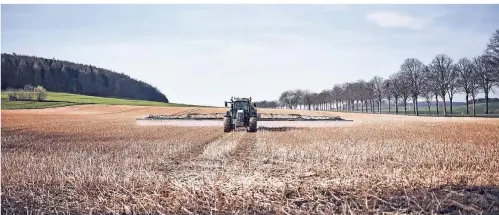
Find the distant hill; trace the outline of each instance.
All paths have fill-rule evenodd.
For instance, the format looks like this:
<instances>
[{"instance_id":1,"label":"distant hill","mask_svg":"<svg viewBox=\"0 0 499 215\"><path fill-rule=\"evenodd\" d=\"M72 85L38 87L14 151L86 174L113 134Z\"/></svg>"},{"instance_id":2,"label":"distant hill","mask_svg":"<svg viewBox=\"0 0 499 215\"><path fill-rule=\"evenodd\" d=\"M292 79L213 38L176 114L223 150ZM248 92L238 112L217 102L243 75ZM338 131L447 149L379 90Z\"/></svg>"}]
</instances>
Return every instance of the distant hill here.
<instances>
[{"instance_id":1,"label":"distant hill","mask_svg":"<svg viewBox=\"0 0 499 215\"><path fill-rule=\"evenodd\" d=\"M132 78L126 75L90 65L79 64L61 60L42 58L33 56L10 54L3 53L1 56L1 86L2 90L10 88L22 88L26 85L30 85L34 86L41 85L49 91L70 93L95 96L121 98L153 101L169 103L168 98L156 88L144 82Z\"/></svg>"}]
</instances>

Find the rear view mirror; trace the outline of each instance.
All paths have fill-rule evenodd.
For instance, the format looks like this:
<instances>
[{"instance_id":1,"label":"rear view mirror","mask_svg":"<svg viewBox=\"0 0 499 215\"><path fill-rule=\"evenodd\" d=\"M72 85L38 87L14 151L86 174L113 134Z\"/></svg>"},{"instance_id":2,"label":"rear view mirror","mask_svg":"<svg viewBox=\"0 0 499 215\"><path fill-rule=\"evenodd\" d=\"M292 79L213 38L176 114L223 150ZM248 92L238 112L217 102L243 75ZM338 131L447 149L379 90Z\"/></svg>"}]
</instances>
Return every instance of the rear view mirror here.
<instances>
[{"instance_id":1,"label":"rear view mirror","mask_svg":"<svg viewBox=\"0 0 499 215\"><path fill-rule=\"evenodd\" d=\"M225 102L225 107L227 107L227 102Z\"/></svg>"},{"instance_id":2,"label":"rear view mirror","mask_svg":"<svg viewBox=\"0 0 499 215\"><path fill-rule=\"evenodd\" d=\"M256 108L257 106L255 102L253 106Z\"/></svg>"}]
</instances>

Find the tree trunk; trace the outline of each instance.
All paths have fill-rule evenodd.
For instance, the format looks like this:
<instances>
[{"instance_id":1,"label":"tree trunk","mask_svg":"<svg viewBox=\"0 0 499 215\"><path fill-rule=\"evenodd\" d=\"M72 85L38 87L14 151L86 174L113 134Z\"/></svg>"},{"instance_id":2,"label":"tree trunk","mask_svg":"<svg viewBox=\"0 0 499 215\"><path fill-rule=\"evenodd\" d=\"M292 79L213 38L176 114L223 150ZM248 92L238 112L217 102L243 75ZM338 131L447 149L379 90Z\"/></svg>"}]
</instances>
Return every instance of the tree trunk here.
<instances>
[{"instance_id":1,"label":"tree trunk","mask_svg":"<svg viewBox=\"0 0 499 215\"><path fill-rule=\"evenodd\" d=\"M476 116L476 105L475 107L476 104L475 95L473 95L473 116Z\"/></svg>"},{"instance_id":2,"label":"tree trunk","mask_svg":"<svg viewBox=\"0 0 499 215\"><path fill-rule=\"evenodd\" d=\"M412 113L415 114L416 114L416 99L414 98L412 98Z\"/></svg>"},{"instance_id":3,"label":"tree trunk","mask_svg":"<svg viewBox=\"0 0 499 215\"><path fill-rule=\"evenodd\" d=\"M488 96L489 92L487 91L485 91L485 95L486 105L485 114L488 114L489 107L488 109L489 103L489 94Z\"/></svg>"},{"instance_id":4,"label":"tree trunk","mask_svg":"<svg viewBox=\"0 0 499 215\"><path fill-rule=\"evenodd\" d=\"M466 114L469 115L469 92L466 92Z\"/></svg>"},{"instance_id":5,"label":"tree trunk","mask_svg":"<svg viewBox=\"0 0 499 215\"><path fill-rule=\"evenodd\" d=\"M445 93L442 93L441 96L443 100L442 99L443 103L443 110L444 116L447 116L447 113L446 106L447 108L446 104Z\"/></svg>"},{"instance_id":6,"label":"tree trunk","mask_svg":"<svg viewBox=\"0 0 499 215\"><path fill-rule=\"evenodd\" d=\"M407 99L404 99L404 115L408 114L407 113Z\"/></svg>"},{"instance_id":7,"label":"tree trunk","mask_svg":"<svg viewBox=\"0 0 499 215\"><path fill-rule=\"evenodd\" d=\"M380 115L381 113L381 105L382 99L381 98L377 101L379 102L378 106Z\"/></svg>"},{"instance_id":8,"label":"tree trunk","mask_svg":"<svg viewBox=\"0 0 499 215\"><path fill-rule=\"evenodd\" d=\"M431 109L430 108L431 104L431 100L428 104L427 102L428 106L428 114L431 115Z\"/></svg>"},{"instance_id":9,"label":"tree trunk","mask_svg":"<svg viewBox=\"0 0 499 215\"><path fill-rule=\"evenodd\" d=\"M391 113L391 105L390 101L392 100L388 99L388 101L389 113Z\"/></svg>"},{"instance_id":10,"label":"tree trunk","mask_svg":"<svg viewBox=\"0 0 499 215\"><path fill-rule=\"evenodd\" d=\"M415 104L416 108L415 106L416 111L416 115L419 116L418 104L418 100L417 96L415 100Z\"/></svg>"},{"instance_id":11,"label":"tree trunk","mask_svg":"<svg viewBox=\"0 0 499 215\"><path fill-rule=\"evenodd\" d=\"M450 103L450 113L453 114L453 105L452 100L453 102L453 97L449 97Z\"/></svg>"},{"instance_id":12,"label":"tree trunk","mask_svg":"<svg viewBox=\"0 0 499 215\"><path fill-rule=\"evenodd\" d=\"M439 95L435 94L436 102L436 112L438 116L439 114L439 109L438 96Z\"/></svg>"},{"instance_id":13,"label":"tree trunk","mask_svg":"<svg viewBox=\"0 0 499 215\"><path fill-rule=\"evenodd\" d=\"M396 113L397 115L399 113L398 104L398 97L395 97L395 101Z\"/></svg>"}]
</instances>

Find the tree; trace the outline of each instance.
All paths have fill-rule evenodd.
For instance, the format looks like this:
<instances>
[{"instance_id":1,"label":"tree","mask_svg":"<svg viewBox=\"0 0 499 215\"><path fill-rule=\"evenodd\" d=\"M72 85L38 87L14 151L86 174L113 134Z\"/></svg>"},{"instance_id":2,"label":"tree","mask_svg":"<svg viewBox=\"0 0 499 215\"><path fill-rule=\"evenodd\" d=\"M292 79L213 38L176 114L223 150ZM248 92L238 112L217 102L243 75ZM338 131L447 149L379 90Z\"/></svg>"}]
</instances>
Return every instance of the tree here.
<instances>
[{"instance_id":1,"label":"tree","mask_svg":"<svg viewBox=\"0 0 499 215\"><path fill-rule=\"evenodd\" d=\"M456 70L458 74L457 82L457 86L463 91L465 92L466 106L466 114L469 114L469 96L474 87L472 84L474 78L474 71L473 62L467 58L461 58L456 65Z\"/></svg>"},{"instance_id":2,"label":"tree","mask_svg":"<svg viewBox=\"0 0 499 215\"><path fill-rule=\"evenodd\" d=\"M392 91L391 91L393 98L394 96L395 110L396 114L398 114L398 105L399 99L401 96L401 83L397 73L393 74L389 77L390 82L392 85Z\"/></svg>"},{"instance_id":3,"label":"tree","mask_svg":"<svg viewBox=\"0 0 499 215\"><path fill-rule=\"evenodd\" d=\"M421 85L421 93L427 104L428 110L428 114L431 114L431 101L435 91L435 88L433 82L432 75L431 71L428 66L425 65L423 70L422 77L423 81ZM437 107L438 109L438 104Z\"/></svg>"},{"instance_id":4,"label":"tree","mask_svg":"<svg viewBox=\"0 0 499 215\"><path fill-rule=\"evenodd\" d=\"M458 73L455 65L453 65L450 70L449 73L448 80L447 95L449 96L450 106L450 113L453 114L453 108L452 110L453 104L453 97L457 92L458 94L460 87L459 89L458 80L459 75Z\"/></svg>"},{"instance_id":5,"label":"tree","mask_svg":"<svg viewBox=\"0 0 499 215\"><path fill-rule=\"evenodd\" d=\"M307 106L309 111L310 109L311 111L311 106L314 102L313 99L314 99L312 94L309 90L305 90L303 96L302 101L303 99L303 104Z\"/></svg>"},{"instance_id":6,"label":"tree","mask_svg":"<svg viewBox=\"0 0 499 215\"><path fill-rule=\"evenodd\" d=\"M492 35L489 39L489 41L486 48L485 53L488 57L488 63L493 67L497 69L499 69L499 29L497 29Z\"/></svg>"},{"instance_id":7,"label":"tree","mask_svg":"<svg viewBox=\"0 0 499 215\"><path fill-rule=\"evenodd\" d=\"M408 79L410 83L410 88L412 99L413 97L414 113L419 116L417 101L418 103L418 98L420 94L422 81L422 74L425 67L425 65L419 60L415 58L407 58L401 66L401 71L403 74L404 78Z\"/></svg>"},{"instance_id":8,"label":"tree","mask_svg":"<svg viewBox=\"0 0 499 215\"><path fill-rule=\"evenodd\" d=\"M400 82L399 88L404 105L404 114L407 114L407 101L411 94L411 84L409 80L400 72L398 74L399 84Z\"/></svg>"},{"instance_id":9,"label":"tree","mask_svg":"<svg viewBox=\"0 0 499 215\"><path fill-rule=\"evenodd\" d=\"M476 57L473 59L476 69L476 78L477 83L483 91L485 95L486 106L485 113L488 114L489 93L490 93L497 77L495 74L494 69L491 64L486 55L483 55Z\"/></svg>"},{"instance_id":10,"label":"tree","mask_svg":"<svg viewBox=\"0 0 499 215\"><path fill-rule=\"evenodd\" d=\"M293 106L293 95L292 91L289 90L282 92L279 98L279 102L285 106L290 108L291 110Z\"/></svg>"},{"instance_id":11,"label":"tree","mask_svg":"<svg viewBox=\"0 0 499 215\"><path fill-rule=\"evenodd\" d=\"M334 99L335 99L336 106L336 110L339 111L340 109L340 105L343 93L343 92L342 88L340 84L335 84L332 90L333 94L335 95Z\"/></svg>"},{"instance_id":12,"label":"tree","mask_svg":"<svg viewBox=\"0 0 499 215\"><path fill-rule=\"evenodd\" d=\"M478 69L475 60L473 60L472 63L471 67L472 67L471 71L472 71L470 76L469 77L469 82L470 80L469 86L470 94L472 97L473 103L472 101L473 107L473 116L476 116L476 95L480 92L480 88L478 80Z\"/></svg>"},{"instance_id":13,"label":"tree","mask_svg":"<svg viewBox=\"0 0 499 215\"><path fill-rule=\"evenodd\" d=\"M383 97L387 99L388 103L388 108L389 114L391 111L391 100L393 93L393 87L392 80L390 79L385 79L383 82Z\"/></svg>"},{"instance_id":14,"label":"tree","mask_svg":"<svg viewBox=\"0 0 499 215\"><path fill-rule=\"evenodd\" d=\"M296 92L297 101L298 105L302 106L302 107L300 107L301 110L302 108L304 106L303 102L303 98L305 93L305 90L298 89L294 92Z\"/></svg>"},{"instance_id":15,"label":"tree","mask_svg":"<svg viewBox=\"0 0 499 215\"><path fill-rule=\"evenodd\" d=\"M383 80L381 77L377 76L375 76L371 81L374 93L375 98L377 99L378 105L378 110L380 114L381 112L381 103L383 96Z\"/></svg>"},{"instance_id":16,"label":"tree","mask_svg":"<svg viewBox=\"0 0 499 215\"><path fill-rule=\"evenodd\" d=\"M435 73L435 76L437 83L439 95L440 95L443 101L443 108L444 116L447 116L446 105L446 101L445 97L449 87L449 81L451 73L451 70L453 70L452 62L453 62L451 58L445 54L438 54L432 61L430 65L430 68L433 73Z\"/></svg>"}]
</instances>

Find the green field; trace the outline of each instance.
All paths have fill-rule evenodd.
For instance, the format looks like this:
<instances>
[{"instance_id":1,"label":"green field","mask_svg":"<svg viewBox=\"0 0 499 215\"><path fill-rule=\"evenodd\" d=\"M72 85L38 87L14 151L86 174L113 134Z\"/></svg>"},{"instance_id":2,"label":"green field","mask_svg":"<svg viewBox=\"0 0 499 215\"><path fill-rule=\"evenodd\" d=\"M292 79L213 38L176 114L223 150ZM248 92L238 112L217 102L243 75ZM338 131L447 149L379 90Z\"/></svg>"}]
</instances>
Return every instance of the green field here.
<instances>
[{"instance_id":1,"label":"green field","mask_svg":"<svg viewBox=\"0 0 499 215\"><path fill-rule=\"evenodd\" d=\"M485 103L478 103L475 105L476 109L476 116L479 117L495 118L499 118L499 102L490 102L489 105L489 114L485 114ZM473 107L471 103L469 106L469 114L466 114L466 105L461 105L453 106L453 110L451 114L449 105L446 107L448 116L456 117L460 117L473 116ZM443 116L443 105L439 104L439 114L437 115L436 108L434 105L430 106L430 111L428 111L428 106L419 106L418 109L419 115L422 116ZM399 111L398 115L414 115L413 108L412 104L407 104L407 113L405 114L403 105L399 105L398 111ZM382 108L381 111L382 114L395 114L395 107L396 106L392 105L390 112L388 108ZM358 112L356 107L354 112L361 113L360 106ZM375 110L374 114L379 114L378 110L375 106ZM368 114L372 114L371 110L369 110ZM341 112L351 112L349 111L338 111Z\"/></svg>"},{"instance_id":2,"label":"green field","mask_svg":"<svg viewBox=\"0 0 499 215\"><path fill-rule=\"evenodd\" d=\"M428 106L418 106L418 111L420 115L437 115L437 109L435 105L430 106L430 111L428 111ZM452 116L457 116L461 115L466 116L466 105L452 106ZM499 115L499 102L493 102L489 104L489 115ZM485 103L478 103L474 106L476 107L476 112L477 116L485 114ZM395 114L395 107L396 106L392 105L390 112L388 108L382 108L381 111L384 114ZM407 115L414 115L413 110L412 104L407 104ZM399 115L404 115L404 106L399 104ZM439 115L443 115L443 105L439 103ZM473 106L471 103L469 106L469 115L473 115ZM450 110L450 106L445 107L449 116L451 112ZM377 107L374 113L378 113ZM354 112L361 112L360 110Z\"/></svg>"},{"instance_id":3,"label":"green field","mask_svg":"<svg viewBox=\"0 0 499 215\"><path fill-rule=\"evenodd\" d=\"M120 105L152 106L177 107L206 107L204 106L200 106L184 104L170 103L165 103L152 101L111 98L91 96L82 95L65 93L48 92L46 101L39 102L37 101L8 101L8 96L6 92L1 92L1 109L34 109L56 107L67 106L71 105L92 104Z\"/></svg>"},{"instance_id":4,"label":"green field","mask_svg":"<svg viewBox=\"0 0 499 215\"><path fill-rule=\"evenodd\" d=\"M427 115L429 114L434 115L438 112L436 112L437 108L436 106L430 106L430 111L428 111L428 106L424 105L426 106L419 106L417 111L421 114ZM489 103L489 114L499 114L499 102L495 102L493 103ZM466 105L461 105L457 106L453 106L452 109L453 114L466 114ZM479 103L475 105L476 109L476 114L484 114L485 112L485 108L486 104L484 103ZM412 104L411 104L407 106L407 112L413 113L413 108ZM439 104L439 114L443 114L443 105ZM473 106L471 103L469 106L469 113L472 114L473 112ZM403 106L399 106L399 113L404 113L404 106L402 105ZM383 108L381 113L389 113L389 112L388 108ZM446 106L447 113L450 113L450 106ZM391 110L391 112L395 113L395 106L393 106Z\"/></svg>"}]
</instances>

